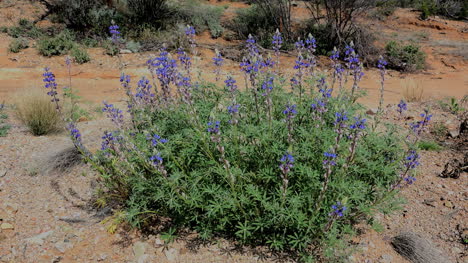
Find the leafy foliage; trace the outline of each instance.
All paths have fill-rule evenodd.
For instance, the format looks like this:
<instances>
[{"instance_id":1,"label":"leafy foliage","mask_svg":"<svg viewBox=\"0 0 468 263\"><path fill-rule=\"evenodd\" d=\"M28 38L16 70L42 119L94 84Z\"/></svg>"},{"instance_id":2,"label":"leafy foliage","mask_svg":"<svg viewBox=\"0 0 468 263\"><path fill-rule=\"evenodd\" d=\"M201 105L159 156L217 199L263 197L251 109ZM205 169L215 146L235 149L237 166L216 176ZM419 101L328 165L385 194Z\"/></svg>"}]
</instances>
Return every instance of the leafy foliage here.
<instances>
[{"instance_id":1,"label":"leafy foliage","mask_svg":"<svg viewBox=\"0 0 468 263\"><path fill-rule=\"evenodd\" d=\"M393 41L388 42L385 48L387 57L389 62L389 66L396 69L408 71L420 70L425 68L425 61L426 55L420 48L420 47L414 44L409 44L405 45L401 43L391 40Z\"/></svg>"},{"instance_id":2,"label":"leafy foliage","mask_svg":"<svg viewBox=\"0 0 468 263\"><path fill-rule=\"evenodd\" d=\"M6 119L8 119L8 115L5 113L4 112L5 108L5 104L1 102L0 107L0 137L6 137L11 127L10 125L6 123Z\"/></svg>"},{"instance_id":3,"label":"leafy foliage","mask_svg":"<svg viewBox=\"0 0 468 263\"><path fill-rule=\"evenodd\" d=\"M71 50L71 55L78 64L83 64L88 62L92 59L89 56L89 55L86 50L86 49L76 46Z\"/></svg>"},{"instance_id":4,"label":"leafy foliage","mask_svg":"<svg viewBox=\"0 0 468 263\"><path fill-rule=\"evenodd\" d=\"M64 31L57 35L58 36L44 38L40 39L37 43L37 49L41 55L49 57L58 55L62 55L68 53L75 45L75 37L72 32L68 30L64 30Z\"/></svg>"},{"instance_id":5,"label":"leafy foliage","mask_svg":"<svg viewBox=\"0 0 468 263\"><path fill-rule=\"evenodd\" d=\"M9 45L8 50L13 53L17 53L24 49L28 48L29 46L29 42L27 39L21 38L16 38L18 39L13 39L11 43Z\"/></svg>"}]
</instances>

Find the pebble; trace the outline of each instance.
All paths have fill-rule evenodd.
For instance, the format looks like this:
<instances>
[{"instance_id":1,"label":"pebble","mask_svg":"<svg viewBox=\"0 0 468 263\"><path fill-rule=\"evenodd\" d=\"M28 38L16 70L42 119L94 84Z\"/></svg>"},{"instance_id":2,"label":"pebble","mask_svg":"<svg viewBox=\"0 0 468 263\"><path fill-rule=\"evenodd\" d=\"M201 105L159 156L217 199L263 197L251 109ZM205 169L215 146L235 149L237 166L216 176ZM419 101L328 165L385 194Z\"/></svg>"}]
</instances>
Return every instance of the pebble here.
<instances>
[{"instance_id":1,"label":"pebble","mask_svg":"<svg viewBox=\"0 0 468 263\"><path fill-rule=\"evenodd\" d=\"M12 224L8 223L2 223L0 226L1 230L13 230L14 228L14 226Z\"/></svg>"},{"instance_id":2,"label":"pebble","mask_svg":"<svg viewBox=\"0 0 468 263\"><path fill-rule=\"evenodd\" d=\"M394 262L393 260L393 256L386 254L385 254L381 256L379 260L379 262L384 263L390 263Z\"/></svg>"},{"instance_id":3,"label":"pebble","mask_svg":"<svg viewBox=\"0 0 468 263\"><path fill-rule=\"evenodd\" d=\"M143 256L144 257L146 249L146 243L139 241L133 245L133 251L135 258L137 261L138 262L142 261Z\"/></svg>"},{"instance_id":4,"label":"pebble","mask_svg":"<svg viewBox=\"0 0 468 263\"><path fill-rule=\"evenodd\" d=\"M0 170L0 178L5 176L7 174L7 170Z\"/></svg>"},{"instance_id":5,"label":"pebble","mask_svg":"<svg viewBox=\"0 0 468 263\"><path fill-rule=\"evenodd\" d=\"M44 241L48 236L52 235L54 231L51 230L40 234L36 236L26 239L27 242L33 244L41 245L45 242Z\"/></svg>"},{"instance_id":6,"label":"pebble","mask_svg":"<svg viewBox=\"0 0 468 263\"><path fill-rule=\"evenodd\" d=\"M457 247L453 247L452 249L452 253L456 255L461 254L463 253L462 249L461 249Z\"/></svg>"},{"instance_id":7,"label":"pebble","mask_svg":"<svg viewBox=\"0 0 468 263\"><path fill-rule=\"evenodd\" d=\"M164 251L164 253L169 262L175 262L177 258L179 253L178 254L178 250L174 248L170 248L170 249Z\"/></svg>"}]
</instances>

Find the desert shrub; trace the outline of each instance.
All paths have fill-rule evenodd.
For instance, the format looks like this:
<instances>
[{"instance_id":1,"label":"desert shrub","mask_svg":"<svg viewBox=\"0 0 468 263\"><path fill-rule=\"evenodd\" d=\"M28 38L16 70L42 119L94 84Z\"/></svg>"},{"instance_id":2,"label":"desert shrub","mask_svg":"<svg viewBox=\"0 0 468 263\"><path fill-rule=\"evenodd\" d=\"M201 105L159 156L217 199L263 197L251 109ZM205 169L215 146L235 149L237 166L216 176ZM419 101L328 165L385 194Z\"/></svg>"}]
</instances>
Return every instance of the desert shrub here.
<instances>
[{"instance_id":1,"label":"desert shrub","mask_svg":"<svg viewBox=\"0 0 468 263\"><path fill-rule=\"evenodd\" d=\"M109 40L107 40L103 42L103 47L105 51L105 54L110 56L114 56L118 55L120 51L118 47L111 41Z\"/></svg>"},{"instance_id":2,"label":"desert shrub","mask_svg":"<svg viewBox=\"0 0 468 263\"><path fill-rule=\"evenodd\" d=\"M271 47L271 38L276 29L275 24L274 18L268 14L261 12L259 5L253 5L249 7L242 9L238 9L236 12L236 17L230 22L226 25L233 31L237 33L238 38L242 39L246 39L251 34L256 36L260 45L267 48Z\"/></svg>"},{"instance_id":3,"label":"desert shrub","mask_svg":"<svg viewBox=\"0 0 468 263\"><path fill-rule=\"evenodd\" d=\"M132 20L139 23L144 23L153 25L157 27L163 26L163 21L172 15L172 10L168 7L167 0L126 0L126 4L125 7L128 11L130 15Z\"/></svg>"},{"instance_id":4,"label":"desert shrub","mask_svg":"<svg viewBox=\"0 0 468 263\"><path fill-rule=\"evenodd\" d=\"M36 136L45 135L58 130L61 121L61 117L57 110L55 105L51 103L50 98L39 88L20 91L14 99L15 108L15 112L18 118L24 125L28 127L29 131Z\"/></svg>"},{"instance_id":5,"label":"desert shrub","mask_svg":"<svg viewBox=\"0 0 468 263\"><path fill-rule=\"evenodd\" d=\"M411 79L406 79L400 82L403 87L403 97L405 101L410 102L420 102L423 100L424 94L423 84L418 80L413 79L409 78Z\"/></svg>"},{"instance_id":6,"label":"desert shrub","mask_svg":"<svg viewBox=\"0 0 468 263\"><path fill-rule=\"evenodd\" d=\"M8 50L13 53L17 53L24 49L28 48L29 46L29 41L26 39L22 38L18 38L12 40L9 45Z\"/></svg>"},{"instance_id":7,"label":"desert shrub","mask_svg":"<svg viewBox=\"0 0 468 263\"><path fill-rule=\"evenodd\" d=\"M387 43L385 47L387 59L388 59L390 67L400 70L408 71L421 70L426 67L425 62L426 54L415 44L409 44L405 45L400 42L394 41L392 40Z\"/></svg>"},{"instance_id":8,"label":"desert shrub","mask_svg":"<svg viewBox=\"0 0 468 263\"><path fill-rule=\"evenodd\" d=\"M10 36L14 38L29 38L36 39L42 36L43 34L34 24L34 23L28 20L24 19L20 19L17 26L12 26L14 27L7 28L6 33Z\"/></svg>"},{"instance_id":9,"label":"desert shrub","mask_svg":"<svg viewBox=\"0 0 468 263\"><path fill-rule=\"evenodd\" d=\"M75 45L75 38L72 32L68 30L63 30L59 35L52 37L48 37L40 39L37 43L37 49L41 55L49 57L58 55L62 55L68 53Z\"/></svg>"},{"instance_id":10,"label":"desert shrub","mask_svg":"<svg viewBox=\"0 0 468 263\"><path fill-rule=\"evenodd\" d=\"M235 79L228 77L223 88L216 83L199 82L192 86L189 64L178 64L187 61L185 56L173 61L166 50L147 62L150 73L161 82L150 85L150 78L143 77L133 89L130 76L123 75L120 80L127 96L128 118L114 105L105 102L103 110L116 126L115 131L105 131L100 151L92 153L84 146L80 131L74 123L69 124L70 135L75 145L101 175L107 194L126 207L126 218L136 227L152 226L156 217L167 223L168 236L175 236L178 230L192 229L197 231L202 240L221 236L234 240L242 245L267 245L273 250L295 253L304 257L341 255L338 251L340 242L345 242L358 219L392 203L394 193L404 185L412 183L418 156L410 142L405 146L396 128L390 125L376 129L368 128L371 116L366 116L364 107L355 102L360 95L359 82L362 68L358 57L351 51L354 80L352 92L347 92L342 81L335 93L327 83L336 82L319 73L301 68L308 63L302 59L295 76L294 90L283 88L284 78L272 73L271 63L258 53L256 45L251 37L249 41L249 54L241 65L248 81L247 87L238 88ZM426 111L424 120L412 125L417 135L425 128L430 117ZM339 61L335 61L334 70L342 67Z\"/></svg>"},{"instance_id":11,"label":"desert shrub","mask_svg":"<svg viewBox=\"0 0 468 263\"><path fill-rule=\"evenodd\" d=\"M76 46L71 49L71 56L73 57L74 61L78 63L79 64L83 64L89 62L91 59L88 53L85 48L80 47Z\"/></svg>"},{"instance_id":12,"label":"desert shrub","mask_svg":"<svg viewBox=\"0 0 468 263\"><path fill-rule=\"evenodd\" d=\"M4 112L5 110L5 105L6 104L2 103L0 105L0 137L6 137L11 127L7 122L6 124L6 119L8 119L8 115Z\"/></svg>"},{"instance_id":13,"label":"desert shrub","mask_svg":"<svg viewBox=\"0 0 468 263\"><path fill-rule=\"evenodd\" d=\"M67 28L82 32L91 32L98 35L104 35L107 33L107 29L109 25L109 21L119 19L118 14L114 9L107 6L103 0L54 0L50 1L49 12L54 15L55 20L65 24Z\"/></svg>"},{"instance_id":14,"label":"desert shrub","mask_svg":"<svg viewBox=\"0 0 468 263\"><path fill-rule=\"evenodd\" d=\"M134 53L135 53L139 52L141 48L141 44L138 42L130 40L126 42L126 48Z\"/></svg>"},{"instance_id":15,"label":"desert shrub","mask_svg":"<svg viewBox=\"0 0 468 263\"><path fill-rule=\"evenodd\" d=\"M173 22L174 24L178 22L184 22L188 24L193 25L198 32L209 30L212 37L216 38L221 36L224 30L221 24L221 17L225 7L219 7L201 3L199 0L189 0L180 2L171 7L175 15L176 21Z\"/></svg>"}]
</instances>

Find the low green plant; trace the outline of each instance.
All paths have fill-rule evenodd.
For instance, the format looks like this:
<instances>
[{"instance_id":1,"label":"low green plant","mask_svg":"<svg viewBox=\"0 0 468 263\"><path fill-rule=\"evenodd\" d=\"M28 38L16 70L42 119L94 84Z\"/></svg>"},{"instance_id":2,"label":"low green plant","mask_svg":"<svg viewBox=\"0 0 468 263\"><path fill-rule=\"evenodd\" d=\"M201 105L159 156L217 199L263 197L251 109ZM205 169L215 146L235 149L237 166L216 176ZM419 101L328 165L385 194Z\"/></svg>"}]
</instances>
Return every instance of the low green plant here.
<instances>
[{"instance_id":1,"label":"low green plant","mask_svg":"<svg viewBox=\"0 0 468 263\"><path fill-rule=\"evenodd\" d=\"M8 115L4 112L5 108L5 104L1 102L0 107L0 137L6 137L8 133L8 132L11 128L11 125L10 125L6 123L6 119L8 119Z\"/></svg>"},{"instance_id":2,"label":"low green plant","mask_svg":"<svg viewBox=\"0 0 468 263\"><path fill-rule=\"evenodd\" d=\"M29 42L27 39L23 38L18 38L12 40L9 45L8 50L13 53L17 53L24 49L28 48L29 46Z\"/></svg>"},{"instance_id":3,"label":"low green plant","mask_svg":"<svg viewBox=\"0 0 468 263\"><path fill-rule=\"evenodd\" d=\"M14 38L21 38L21 37L25 38L29 38L36 39L42 36L43 36L43 34L33 23L28 20L24 19L20 19L17 26L15 26L8 28L6 33L10 36Z\"/></svg>"},{"instance_id":4,"label":"low green plant","mask_svg":"<svg viewBox=\"0 0 468 263\"><path fill-rule=\"evenodd\" d=\"M441 107L446 110L452 113L453 114L457 114L461 112L465 111L465 110L460 103L455 97L449 97L451 98L447 98L441 101L440 102Z\"/></svg>"},{"instance_id":5,"label":"low green plant","mask_svg":"<svg viewBox=\"0 0 468 263\"><path fill-rule=\"evenodd\" d=\"M19 91L14 100L15 108L15 112L19 120L26 126L32 134L38 136L45 135L58 130L61 123L61 116L57 111L55 106L50 102L50 98L44 94L43 90L36 88Z\"/></svg>"},{"instance_id":6,"label":"low green plant","mask_svg":"<svg viewBox=\"0 0 468 263\"><path fill-rule=\"evenodd\" d=\"M106 40L103 44L104 52L105 54L110 56L114 56L118 55L120 51L118 47L111 41L110 40Z\"/></svg>"},{"instance_id":7,"label":"low green plant","mask_svg":"<svg viewBox=\"0 0 468 263\"><path fill-rule=\"evenodd\" d=\"M126 48L134 53L138 53L139 52L141 48L141 44L138 42L131 40L126 42Z\"/></svg>"},{"instance_id":8,"label":"low green plant","mask_svg":"<svg viewBox=\"0 0 468 263\"><path fill-rule=\"evenodd\" d=\"M418 142L417 146L420 150L433 151L440 151L444 148L438 144L438 143L434 141L429 141L423 140Z\"/></svg>"},{"instance_id":9,"label":"low green plant","mask_svg":"<svg viewBox=\"0 0 468 263\"><path fill-rule=\"evenodd\" d=\"M440 122L435 122L431 129L431 133L439 137L443 137L447 135L448 131L448 129L444 123Z\"/></svg>"},{"instance_id":10,"label":"low green plant","mask_svg":"<svg viewBox=\"0 0 468 263\"><path fill-rule=\"evenodd\" d=\"M89 62L91 59L88 53L84 48L76 46L74 46L71 50L71 55L76 63L81 64L83 64Z\"/></svg>"},{"instance_id":11,"label":"low green plant","mask_svg":"<svg viewBox=\"0 0 468 263\"><path fill-rule=\"evenodd\" d=\"M385 47L386 53L386 57L388 58L389 66L401 70L408 71L421 70L426 67L425 63L426 55L420 48L420 47L414 44L403 44L400 42L394 41L392 40L387 43Z\"/></svg>"},{"instance_id":12,"label":"low green plant","mask_svg":"<svg viewBox=\"0 0 468 263\"><path fill-rule=\"evenodd\" d=\"M48 57L67 54L71 49L75 47L75 37L72 32L68 30L65 30L56 36L52 37L47 37L40 39L37 43L37 48L40 54Z\"/></svg>"},{"instance_id":13,"label":"low green plant","mask_svg":"<svg viewBox=\"0 0 468 263\"><path fill-rule=\"evenodd\" d=\"M209 30L212 37L217 38L221 36L224 30L221 24L221 17L224 11L224 8L205 4L198 0L189 0L180 2L174 6L172 8L178 21L177 22L183 21L194 26L198 32L202 32L206 30Z\"/></svg>"}]
</instances>

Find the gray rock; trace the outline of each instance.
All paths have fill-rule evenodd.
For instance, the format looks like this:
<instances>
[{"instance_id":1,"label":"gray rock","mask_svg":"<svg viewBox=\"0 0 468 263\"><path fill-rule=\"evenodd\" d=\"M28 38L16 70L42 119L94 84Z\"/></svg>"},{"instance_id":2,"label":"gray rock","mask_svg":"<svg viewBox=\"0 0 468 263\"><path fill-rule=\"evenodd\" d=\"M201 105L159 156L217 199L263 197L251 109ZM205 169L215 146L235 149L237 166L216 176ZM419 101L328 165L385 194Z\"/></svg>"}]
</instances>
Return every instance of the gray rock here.
<instances>
[{"instance_id":1,"label":"gray rock","mask_svg":"<svg viewBox=\"0 0 468 263\"><path fill-rule=\"evenodd\" d=\"M392 239L391 243L396 252L397 252L412 263L451 263L448 257L439 250L429 241L420 236L415 233L411 232L405 232L407 233L402 233Z\"/></svg>"},{"instance_id":2,"label":"gray rock","mask_svg":"<svg viewBox=\"0 0 468 263\"><path fill-rule=\"evenodd\" d=\"M51 230L40 234L36 236L26 239L24 240L27 242L31 244L43 245L45 239L51 235L52 235L54 231Z\"/></svg>"},{"instance_id":3,"label":"gray rock","mask_svg":"<svg viewBox=\"0 0 468 263\"><path fill-rule=\"evenodd\" d=\"M174 248L170 248L170 249L164 251L164 253L169 262L175 262L177 260L179 252L178 250Z\"/></svg>"},{"instance_id":4,"label":"gray rock","mask_svg":"<svg viewBox=\"0 0 468 263\"><path fill-rule=\"evenodd\" d=\"M384 263L392 263L393 261L393 256L386 254L385 254L381 256L379 260L379 262Z\"/></svg>"},{"instance_id":5,"label":"gray rock","mask_svg":"<svg viewBox=\"0 0 468 263\"><path fill-rule=\"evenodd\" d=\"M457 138L460 134L459 130L450 130L448 133L451 138Z\"/></svg>"},{"instance_id":6,"label":"gray rock","mask_svg":"<svg viewBox=\"0 0 468 263\"><path fill-rule=\"evenodd\" d=\"M0 178L5 176L7 174L7 170L0 170Z\"/></svg>"},{"instance_id":7,"label":"gray rock","mask_svg":"<svg viewBox=\"0 0 468 263\"><path fill-rule=\"evenodd\" d=\"M137 262L141 262L141 261L145 255L146 247L146 243L139 241L133 245L133 251L135 258Z\"/></svg>"},{"instance_id":8,"label":"gray rock","mask_svg":"<svg viewBox=\"0 0 468 263\"><path fill-rule=\"evenodd\" d=\"M71 248L73 248L73 244L69 242L62 241L55 243L55 248L62 253L65 253L65 251Z\"/></svg>"},{"instance_id":9,"label":"gray rock","mask_svg":"<svg viewBox=\"0 0 468 263\"><path fill-rule=\"evenodd\" d=\"M126 49L122 49L121 51L120 49L120 54L130 54L133 52L130 50Z\"/></svg>"}]
</instances>

